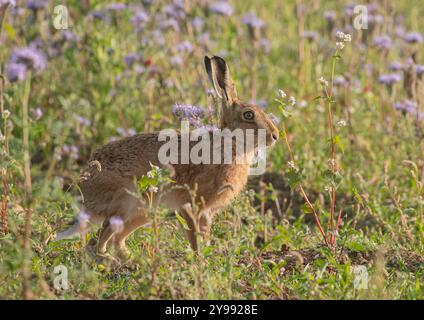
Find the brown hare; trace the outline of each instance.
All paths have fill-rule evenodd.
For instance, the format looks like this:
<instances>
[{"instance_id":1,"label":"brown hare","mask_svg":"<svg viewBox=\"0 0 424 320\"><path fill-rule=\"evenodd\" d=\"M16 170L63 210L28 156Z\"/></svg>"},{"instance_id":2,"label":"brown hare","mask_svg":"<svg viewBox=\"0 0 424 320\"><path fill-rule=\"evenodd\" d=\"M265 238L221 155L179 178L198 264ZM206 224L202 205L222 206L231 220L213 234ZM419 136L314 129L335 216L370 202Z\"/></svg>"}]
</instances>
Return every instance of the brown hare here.
<instances>
[{"instance_id":1,"label":"brown hare","mask_svg":"<svg viewBox=\"0 0 424 320\"><path fill-rule=\"evenodd\" d=\"M135 181L145 175L151 168L151 164L164 168L158 157L159 150L164 143L159 140L159 133L141 133L134 136L111 142L99 148L92 154L89 167L83 174L79 184L83 197L83 203L91 223L102 223L97 242L93 240L87 248L98 257L111 257L106 253L109 242L115 244L119 254L124 257L128 255L125 243L128 236L138 228L148 223L146 206L132 193L136 188ZM206 238L208 238L214 213L228 205L246 186L249 170L249 163L239 163L233 158L230 163L218 164L192 164L172 164L174 186L185 186L185 188L171 188L160 197L160 204L177 211L184 217L190 230L185 232L193 250L197 250L196 229ZM240 130L244 133L253 131L255 136L261 128L266 137L266 146L271 146L279 138L279 132L270 117L258 107L239 100L226 63L222 58L215 56L204 60L207 73L217 95L222 101L220 129ZM57 235L56 239L62 239L83 231L82 221L78 221L69 229ZM189 207L193 200L193 195L188 189L195 189L195 200L198 208L195 221L193 221L193 213L188 213ZM118 217L122 223L120 230L116 230L111 222ZM256 152L256 147L251 150L245 149L243 156L248 157Z\"/></svg>"}]
</instances>

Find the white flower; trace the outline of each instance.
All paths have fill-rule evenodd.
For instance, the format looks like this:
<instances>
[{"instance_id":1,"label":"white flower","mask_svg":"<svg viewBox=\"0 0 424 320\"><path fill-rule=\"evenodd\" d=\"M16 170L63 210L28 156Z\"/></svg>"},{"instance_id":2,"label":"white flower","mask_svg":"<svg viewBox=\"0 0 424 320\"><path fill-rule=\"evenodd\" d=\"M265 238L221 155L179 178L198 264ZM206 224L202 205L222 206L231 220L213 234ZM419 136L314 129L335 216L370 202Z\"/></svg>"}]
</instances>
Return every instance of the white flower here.
<instances>
[{"instance_id":1,"label":"white flower","mask_svg":"<svg viewBox=\"0 0 424 320\"><path fill-rule=\"evenodd\" d=\"M10 115L10 111L6 109L3 111L3 118L8 118Z\"/></svg>"},{"instance_id":2,"label":"white flower","mask_svg":"<svg viewBox=\"0 0 424 320\"><path fill-rule=\"evenodd\" d=\"M288 161L287 166L288 164L288 167L294 170L297 170L297 168L294 162L295 161Z\"/></svg>"},{"instance_id":3,"label":"white flower","mask_svg":"<svg viewBox=\"0 0 424 320\"><path fill-rule=\"evenodd\" d=\"M278 96L284 99L285 98L288 96L286 94L283 90L279 89L278 89Z\"/></svg>"},{"instance_id":4,"label":"white flower","mask_svg":"<svg viewBox=\"0 0 424 320\"><path fill-rule=\"evenodd\" d=\"M158 187L153 186L149 186L148 191L149 189L149 192L153 193L157 193L158 191Z\"/></svg>"},{"instance_id":5,"label":"white flower","mask_svg":"<svg viewBox=\"0 0 424 320\"><path fill-rule=\"evenodd\" d=\"M340 121L337 121L336 126L339 127L339 128L347 126L346 125L346 121L342 120L338 120Z\"/></svg>"},{"instance_id":6,"label":"white flower","mask_svg":"<svg viewBox=\"0 0 424 320\"><path fill-rule=\"evenodd\" d=\"M321 78L320 76L319 81L321 84L321 85L326 86L330 85L329 84L329 82L322 77Z\"/></svg>"},{"instance_id":7,"label":"white flower","mask_svg":"<svg viewBox=\"0 0 424 320\"><path fill-rule=\"evenodd\" d=\"M152 171L148 171L146 175L149 179L152 179L154 176Z\"/></svg>"},{"instance_id":8,"label":"white flower","mask_svg":"<svg viewBox=\"0 0 424 320\"><path fill-rule=\"evenodd\" d=\"M343 49L345 45L344 42L336 42L336 47L338 50L342 50Z\"/></svg>"},{"instance_id":9,"label":"white flower","mask_svg":"<svg viewBox=\"0 0 424 320\"><path fill-rule=\"evenodd\" d=\"M5 140L6 139L4 135L0 132L0 143L3 143Z\"/></svg>"},{"instance_id":10,"label":"white flower","mask_svg":"<svg viewBox=\"0 0 424 320\"><path fill-rule=\"evenodd\" d=\"M296 104L296 100L292 95L289 99L290 104L293 106Z\"/></svg>"}]
</instances>

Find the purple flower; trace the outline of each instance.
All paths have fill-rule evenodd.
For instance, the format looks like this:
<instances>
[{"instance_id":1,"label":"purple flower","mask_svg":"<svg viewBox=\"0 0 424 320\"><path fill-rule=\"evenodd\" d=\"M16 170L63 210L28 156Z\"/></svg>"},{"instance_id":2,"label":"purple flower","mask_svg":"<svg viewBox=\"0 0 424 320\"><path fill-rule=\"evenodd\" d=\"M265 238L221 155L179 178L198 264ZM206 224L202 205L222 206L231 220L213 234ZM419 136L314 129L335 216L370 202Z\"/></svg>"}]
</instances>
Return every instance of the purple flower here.
<instances>
[{"instance_id":1,"label":"purple flower","mask_svg":"<svg viewBox=\"0 0 424 320\"><path fill-rule=\"evenodd\" d=\"M140 55L136 53L129 53L131 54L127 54L124 58L125 64L126 62L127 67L131 67L133 64L139 60L140 60Z\"/></svg>"},{"instance_id":2,"label":"purple flower","mask_svg":"<svg viewBox=\"0 0 424 320\"><path fill-rule=\"evenodd\" d=\"M126 8L126 4L124 3L112 3L106 6L107 11L108 10L113 11L121 11L125 9Z\"/></svg>"},{"instance_id":3,"label":"purple flower","mask_svg":"<svg viewBox=\"0 0 424 320\"><path fill-rule=\"evenodd\" d=\"M263 50L265 53L269 53L271 50L271 44L269 40L265 38L261 38L259 41L259 45Z\"/></svg>"},{"instance_id":4,"label":"purple flower","mask_svg":"<svg viewBox=\"0 0 424 320\"><path fill-rule=\"evenodd\" d=\"M199 17L195 17L191 22L192 25L194 29L199 31L200 30L202 29L204 25L204 21L203 19Z\"/></svg>"},{"instance_id":5,"label":"purple flower","mask_svg":"<svg viewBox=\"0 0 424 320\"><path fill-rule=\"evenodd\" d=\"M260 18L259 19L255 13L246 13L242 19L242 23L254 29L260 29L264 27L265 25L265 24Z\"/></svg>"},{"instance_id":6,"label":"purple flower","mask_svg":"<svg viewBox=\"0 0 424 320\"><path fill-rule=\"evenodd\" d=\"M403 79L402 78L399 74L393 73L391 74L384 74L379 77L379 82L383 84L390 85L394 84L395 83L399 82Z\"/></svg>"},{"instance_id":7,"label":"purple flower","mask_svg":"<svg viewBox=\"0 0 424 320\"><path fill-rule=\"evenodd\" d=\"M43 9L43 8L47 7L47 3L48 4L46 0L27 0L26 2L26 6L28 9L35 10Z\"/></svg>"},{"instance_id":8,"label":"purple flower","mask_svg":"<svg viewBox=\"0 0 424 320\"><path fill-rule=\"evenodd\" d=\"M389 69L392 71L398 71L403 69L403 67L402 63L401 63L397 61L392 61L389 65Z\"/></svg>"},{"instance_id":9,"label":"purple flower","mask_svg":"<svg viewBox=\"0 0 424 320\"><path fill-rule=\"evenodd\" d=\"M324 12L324 18L329 21L335 21L337 16L336 11L330 10Z\"/></svg>"},{"instance_id":10,"label":"purple flower","mask_svg":"<svg viewBox=\"0 0 424 320\"><path fill-rule=\"evenodd\" d=\"M16 0L0 0L0 8L1 6L10 5L11 7L15 7L16 5Z\"/></svg>"},{"instance_id":11,"label":"purple flower","mask_svg":"<svg viewBox=\"0 0 424 320\"><path fill-rule=\"evenodd\" d=\"M149 21L149 17L147 13L143 10L139 10L135 12L130 20L133 25L138 25L143 24Z\"/></svg>"},{"instance_id":12,"label":"purple flower","mask_svg":"<svg viewBox=\"0 0 424 320\"><path fill-rule=\"evenodd\" d=\"M193 125L197 127L201 126L201 120L204 116L205 115L205 111L201 108L196 106L184 104L180 104L176 103L173 107L172 109L172 113L181 120L187 120Z\"/></svg>"},{"instance_id":13,"label":"purple flower","mask_svg":"<svg viewBox=\"0 0 424 320\"><path fill-rule=\"evenodd\" d=\"M24 48L20 48L13 51L10 59L10 63L17 63L25 65L27 68L31 68L38 72L46 68L47 62L44 54L38 50L30 47L26 47Z\"/></svg>"},{"instance_id":14,"label":"purple flower","mask_svg":"<svg viewBox=\"0 0 424 320\"><path fill-rule=\"evenodd\" d=\"M182 52L191 53L193 50L193 45L188 41L184 41L176 45L176 49L178 52Z\"/></svg>"},{"instance_id":15,"label":"purple flower","mask_svg":"<svg viewBox=\"0 0 424 320\"><path fill-rule=\"evenodd\" d=\"M341 75L337 75L334 77L333 84L336 86L345 86L347 85L347 81L345 77Z\"/></svg>"},{"instance_id":16,"label":"purple flower","mask_svg":"<svg viewBox=\"0 0 424 320\"><path fill-rule=\"evenodd\" d=\"M313 31L304 31L302 35L302 37L306 38L308 41L312 42L317 40L319 36L317 32Z\"/></svg>"},{"instance_id":17,"label":"purple flower","mask_svg":"<svg viewBox=\"0 0 424 320\"><path fill-rule=\"evenodd\" d=\"M133 128L125 129L121 127L117 128L117 130L118 134L124 137L128 137L132 136L136 134L136 130Z\"/></svg>"},{"instance_id":18,"label":"purple flower","mask_svg":"<svg viewBox=\"0 0 424 320\"><path fill-rule=\"evenodd\" d=\"M106 13L104 11L96 10L90 12L90 16L96 19L101 20L105 19L106 17Z\"/></svg>"},{"instance_id":19,"label":"purple flower","mask_svg":"<svg viewBox=\"0 0 424 320\"><path fill-rule=\"evenodd\" d=\"M177 55L172 57L171 56L170 62L173 67L179 67L183 65L184 61L182 57Z\"/></svg>"},{"instance_id":20,"label":"purple flower","mask_svg":"<svg viewBox=\"0 0 424 320\"><path fill-rule=\"evenodd\" d=\"M419 74L419 76L423 74L424 74L424 65L416 65L416 72L418 76Z\"/></svg>"},{"instance_id":21,"label":"purple flower","mask_svg":"<svg viewBox=\"0 0 424 320\"><path fill-rule=\"evenodd\" d=\"M91 125L91 121L90 120L78 115L76 115L74 116L77 121L82 125L86 126L90 126Z\"/></svg>"},{"instance_id":22,"label":"purple flower","mask_svg":"<svg viewBox=\"0 0 424 320\"><path fill-rule=\"evenodd\" d=\"M404 40L409 43L422 43L424 39L422 34L418 32L411 32L404 35Z\"/></svg>"},{"instance_id":23,"label":"purple flower","mask_svg":"<svg viewBox=\"0 0 424 320\"><path fill-rule=\"evenodd\" d=\"M389 36L385 35L380 36L376 37L375 36L373 43L376 46L380 49L390 49L392 45L392 40Z\"/></svg>"},{"instance_id":24,"label":"purple flower","mask_svg":"<svg viewBox=\"0 0 424 320\"><path fill-rule=\"evenodd\" d=\"M19 82L24 80L26 76L27 70L26 66L24 64L18 63L9 63L7 66L6 75L10 82Z\"/></svg>"},{"instance_id":25,"label":"purple flower","mask_svg":"<svg viewBox=\"0 0 424 320\"><path fill-rule=\"evenodd\" d=\"M417 118L417 120L424 120L424 112L419 112L417 105L414 101L408 100L403 100L405 101L397 102L393 105L395 109L405 114L409 113L410 114Z\"/></svg>"},{"instance_id":26,"label":"purple flower","mask_svg":"<svg viewBox=\"0 0 424 320\"><path fill-rule=\"evenodd\" d=\"M210 4L209 5L209 9L213 12L217 14L228 16L231 16L233 13L233 9L231 5L225 1L216 1Z\"/></svg>"}]
</instances>

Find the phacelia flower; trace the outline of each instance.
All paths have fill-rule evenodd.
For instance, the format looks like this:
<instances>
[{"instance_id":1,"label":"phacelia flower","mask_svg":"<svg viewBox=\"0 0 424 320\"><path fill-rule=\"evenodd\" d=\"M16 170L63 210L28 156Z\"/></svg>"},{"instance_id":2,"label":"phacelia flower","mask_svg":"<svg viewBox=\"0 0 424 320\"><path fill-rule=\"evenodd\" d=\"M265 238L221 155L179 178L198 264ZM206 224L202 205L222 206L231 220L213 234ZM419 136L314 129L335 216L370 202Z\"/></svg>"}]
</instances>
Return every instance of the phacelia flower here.
<instances>
[{"instance_id":1,"label":"phacelia flower","mask_svg":"<svg viewBox=\"0 0 424 320\"><path fill-rule=\"evenodd\" d=\"M397 61L392 61L389 65L389 69L392 71L398 71L403 69L403 67L402 63L401 63Z\"/></svg>"},{"instance_id":2,"label":"phacelia flower","mask_svg":"<svg viewBox=\"0 0 424 320\"><path fill-rule=\"evenodd\" d=\"M383 84L389 85L393 85L393 84L401 81L402 79L402 78L399 74L393 73L389 74L384 74L380 76L378 81Z\"/></svg>"},{"instance_id":3,"label":"phacelia flower","mask_svg":"<svg viewBox=\"0 0 424 320\"><path fill-rule=\"evenodd\" d=\"M409 43L422 43L424 40L423 36L421 33L417 32L411 32L404 35L404 40Z\"/></svg>"},{"instance_id":4,"label":"phacelia flower","mask_svg":"<svg viewBox=\"0 0 424 320\"><path fill-rule=\"evenodd\" d=\"M13 51L10 59L10 63L21 64L25 65L27 69L32 69L38 72L46 68L47 62L44 54L38 50L30 47L26 47L24 48L20 48Z\"/></svg>"},{"instance_id":5,"label":"phacelia flower","mask_svg":"<svg viewBox=\"0 0 424 320\"><path fill-rule=\"evenodd\" d=\"M265 24L260 18L259 19L255 13L246 13L242 19L242 23L254 29L259 29L264 27L265 25Z\"/></svg>"},{"instance_id":6,"label":"phacelia flower","mask_svg":"<svg viewBox=\"0 0 424 320\"><path fill-rule=\"evenodd\" d=\"M44 8L47 7L47 0L27 0L26 2L26 6L28 9L35 10L39 10Z\"/></svg>"},{"instance_id":7,"label":"phacelia flower","mask_svg":"<svg viewBox=\"0 0 424 320\"><path fill-rule=\"evenodd\" d=\"M11 7L15 7L16 5L16 0L0 0L0 8L1 6L10 5Z\"/></svg>"},{"instance_id":8,"label":"phacelia flower","mask_svg":"<svg viewBox=\"0 0 424 320\"><path fill-rule=\"evenodd\" d=\"M389 36L385 35L384 35L374 38L373 44L377 47L381 49L390 49L392 45L392 40Z\"/></svg>"},{"instance_id":9,"label":"phacelia flower","mask_svg":"<svg viewBox=\"0 0 424 320\"><path fill-rule=\"evenodd\" d=\"M22 64L18 63L8 63L6 71L6 75L9 81L12 82L20 82L22 81L26 78L27 70L26 66Z\"/></svg>"},{"instance_id":10,"label":"phacelia flower","mask_svg":"<svg viewBox=\"0 0 424 320\"><path fill-rule=\"evenodd\" d=\"M224 1L215 1L209 5L209 9L213 12L217 14L228 16L231 16L233 13L233 9L231 5L228 2Z\"/></svg>"}]
</instances>

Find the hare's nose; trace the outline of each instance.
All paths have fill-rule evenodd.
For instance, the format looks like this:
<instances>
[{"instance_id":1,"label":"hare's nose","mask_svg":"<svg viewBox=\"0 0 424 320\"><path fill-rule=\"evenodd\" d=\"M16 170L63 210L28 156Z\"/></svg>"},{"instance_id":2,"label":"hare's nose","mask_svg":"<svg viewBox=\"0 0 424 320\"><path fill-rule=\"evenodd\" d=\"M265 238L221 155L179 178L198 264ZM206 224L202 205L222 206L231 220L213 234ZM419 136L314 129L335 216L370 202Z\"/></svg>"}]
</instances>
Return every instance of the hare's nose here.
<instances>
[{"instance_id":1,"label":"hare's nose","mask_svg":"<svg viewBox=\"0 0 424 320\"><path fill-rule=\"evenodd\" d=\"M274 141L277 141L278 139L278 134L274 133L272 133L271 136Z\"/></svg>"}]
</instances>

